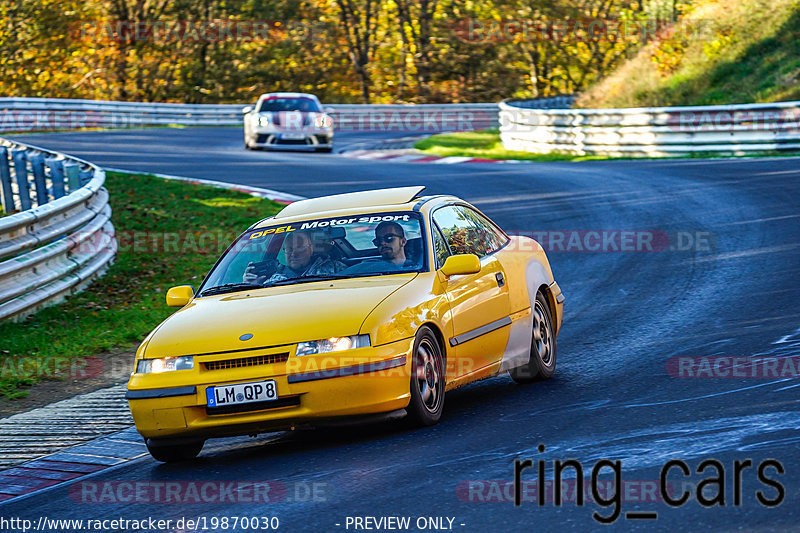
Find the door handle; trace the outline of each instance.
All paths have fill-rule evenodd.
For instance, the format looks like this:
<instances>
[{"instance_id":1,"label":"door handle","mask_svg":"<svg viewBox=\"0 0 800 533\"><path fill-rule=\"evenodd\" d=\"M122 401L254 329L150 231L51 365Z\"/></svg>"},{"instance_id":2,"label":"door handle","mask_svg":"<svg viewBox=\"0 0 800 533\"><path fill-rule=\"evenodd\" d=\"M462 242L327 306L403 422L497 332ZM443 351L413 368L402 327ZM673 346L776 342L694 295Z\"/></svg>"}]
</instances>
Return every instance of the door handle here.
<instances>
[{"instance_id":1,"label":"door handle","mask_svg":"<svg viewBox=\"0 0 800 533\"><path fill-rule=\"evenodd\" d=\"M497 280L498 287L502 287L505 285L504 276L502 272L499 272L495 274L496 282Z\"/></svg>"}]
</instances>

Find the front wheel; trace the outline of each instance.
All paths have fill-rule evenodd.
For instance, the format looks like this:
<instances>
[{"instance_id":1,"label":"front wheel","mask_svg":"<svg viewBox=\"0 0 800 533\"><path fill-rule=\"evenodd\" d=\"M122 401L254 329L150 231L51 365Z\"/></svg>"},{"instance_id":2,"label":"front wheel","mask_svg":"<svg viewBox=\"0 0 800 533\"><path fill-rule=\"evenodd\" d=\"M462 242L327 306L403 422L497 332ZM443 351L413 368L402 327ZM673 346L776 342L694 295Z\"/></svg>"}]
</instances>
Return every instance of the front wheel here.
<instances>
[{"instance_id":1,"label":"front wheel","mask_svg":"<svg viewBox=\"0 0 800 533\"><path fill-rule=\"evenodd\" d=\"M199 454L203 447L205 440L146 439L146 445L148 450L152 457L158 461L167 463L187 461L194 459Z\"/></svg>"},{"instance_id":2,"label":"front wheel","mask_svg":"<svg viewBox=\"0 0 800 533\"><path fill-rule=\"evenodd\" d=\"M246 150L254 150L255 146L250 143L250 136L246 130L244 132L244 146Z\"/></svg>"},{"instance_id":3,"label":"front wheel","mask_svg":"<svg viewBox=\"0 0 800 533\"><path fill-rule=\"evenodd\" d=\"M509 370L509 374L516 383L529 383L548 379L553 375L556 365L556 337L554 333L553 321L549 306L543 294L538 291L532 312L532 334L530 354L528 362L518 367Z\"/></svg>"},{"instance_id":4,"label":"front wheel","mask_svg":"<svg viewBox=\"0 0 800 533\"><path fill-rule=\"evenodd\" d=\"M407 411L410 420L413 424L421 426L429 426L437 423L441 417L444 401L445 388L444 371L445 367L442 349L433 331L427 326L422 326L418 332L414 343L412 367L410 386L411 399Z\"/></svg>"}]
</instances>

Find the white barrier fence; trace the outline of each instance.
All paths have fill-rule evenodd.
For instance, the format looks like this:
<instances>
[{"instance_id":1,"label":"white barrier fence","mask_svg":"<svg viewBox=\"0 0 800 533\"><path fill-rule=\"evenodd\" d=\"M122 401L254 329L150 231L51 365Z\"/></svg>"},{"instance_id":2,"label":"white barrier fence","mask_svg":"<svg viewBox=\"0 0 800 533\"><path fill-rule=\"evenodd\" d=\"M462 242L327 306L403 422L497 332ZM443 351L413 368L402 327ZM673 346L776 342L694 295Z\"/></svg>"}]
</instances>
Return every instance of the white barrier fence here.
<instances>
[{"instance_id":1,"label":"white barrier fence","mask_svg":"<svg viewBox=\"0 0 800 533\"><path fill-rule=\"evenodd\" d=\"M800 149L800 102L711 106L618 109L527 109L524 102L508 100L500 103L500 137L505 148L536 153L564 153L578 155L628 156L674 156L712 153L738 155L756 152Z\"/></svg>"},{"instance_id":2,"label":"white barrier fence","mask_svg":"<svg viewBox=\"0 0 800 533\"><path fill-rule=\"evenodd\" d=\"M619 109L563 109L572 103L572 96L535 100L507 100L499 104L427 104L423 105L381 104L370 105L342 104L330 106L336 131L431 133L446 131L466 131L497 126L499 116L502 143L509 149L540 153L558 152L580 155L637 156L670 156L697 153L742 154L755 151L794 150L800 148L800 102L714 106ZM0 98L0 131L46 131L85 128L121 128L164 125L205 126L242 125L242 106L235 104L175 104L32 98Z\"/></svg>"},{"instance_id":3,"label":"white barrier fence","mask_svg":"<svg viewBox=\"0 0 800 533\"><path fill-rule=\"evenodd\" d=\"M110 217L111 213L107 191L103 186L106 176L102 169L85 161L21 143L0 139L0 188L4 213L11 213L0 218L0 320L23 317L46 305L58 302L66 296L80 290L93 278L103 273L114 257L117 245Z\"/></svg>"},{"instance_id":4,"label":"white barrier fence","mask_svg":"<svg viewBox=\"0 0 800 533\"><path fill-rule=\"evenodd\" d=\"M166 125L201 126L234 126L243 124L242 104L174 104L40 98L0 98L0 132L10 132L67 130L86 128L123 128ZM327 106L331 109L336 131L370 131L429 132L483 129L497 126L498 104L426 104L422 105L388 104L363 105L353 104L339 104Z\"/></svg>"}]
</instances>

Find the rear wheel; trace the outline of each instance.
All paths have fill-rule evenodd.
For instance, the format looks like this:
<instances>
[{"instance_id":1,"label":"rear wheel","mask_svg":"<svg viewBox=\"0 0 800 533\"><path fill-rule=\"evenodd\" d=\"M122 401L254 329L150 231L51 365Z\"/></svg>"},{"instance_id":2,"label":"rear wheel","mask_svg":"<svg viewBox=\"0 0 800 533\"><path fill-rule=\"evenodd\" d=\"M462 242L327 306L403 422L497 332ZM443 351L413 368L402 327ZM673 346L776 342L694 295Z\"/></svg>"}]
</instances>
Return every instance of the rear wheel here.
<instances>
[{"instance_id":1,"label":"rear wheel","mask_svg":"<svg viewBox=\"0 0 800 533\"><path fill-rule=\"evenodd\" d=\"M556 365L556 338L554 332L552 315L545 297L542 293L538 291L532 312L532 337L529 361L525 364L509 370L509 374L516 383L529 383L548 379L553 375Z\"/></svg>"},{"instance_id":2,"label":"rear wheel","mask_svg":"<svg viewBox=\"0 0 800 533\"><path fill-rule=\"evenodd\" d=\"M445 390L444 369L444 358L441 346L432 330L427 326L422 326L418 332L414 344L411 379L410 386L411 400L407 410L410 421L416 425L425 426L433 425L439 421L443 408Z\"/></svg>"},{"instance_id":3,"label":"rear wheel","mask_svg":"<svg viewBox=\"0 0 800 533\"><path fill-rule=\"evenodd\" d=\"M202 449L205 441L199 440L152 439L146 439L146 445L148 450L152 457L158 461L169 463L187 461L195 459Z\"/></svg>"}]
</instances>

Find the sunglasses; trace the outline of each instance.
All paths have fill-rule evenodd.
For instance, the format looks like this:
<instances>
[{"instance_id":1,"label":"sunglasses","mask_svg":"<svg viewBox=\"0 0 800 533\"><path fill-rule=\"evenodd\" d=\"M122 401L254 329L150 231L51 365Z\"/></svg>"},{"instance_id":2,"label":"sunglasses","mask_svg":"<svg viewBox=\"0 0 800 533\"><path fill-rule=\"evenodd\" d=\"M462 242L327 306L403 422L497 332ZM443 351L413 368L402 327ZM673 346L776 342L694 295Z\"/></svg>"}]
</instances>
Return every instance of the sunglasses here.
<instances>
[{"instance_id":1,"label":"sunglasses","mask_svg":"<svg viewBox=\"0 0 800 533\"><path fill-rule=\"evenodd\" d=\"M375 246L379 246L382 243L390 243L396 238L400 239L401 237L399 235L391 234L386 234L381 237L373 239L372 241Z\"/></svg>"}]
</instances>

